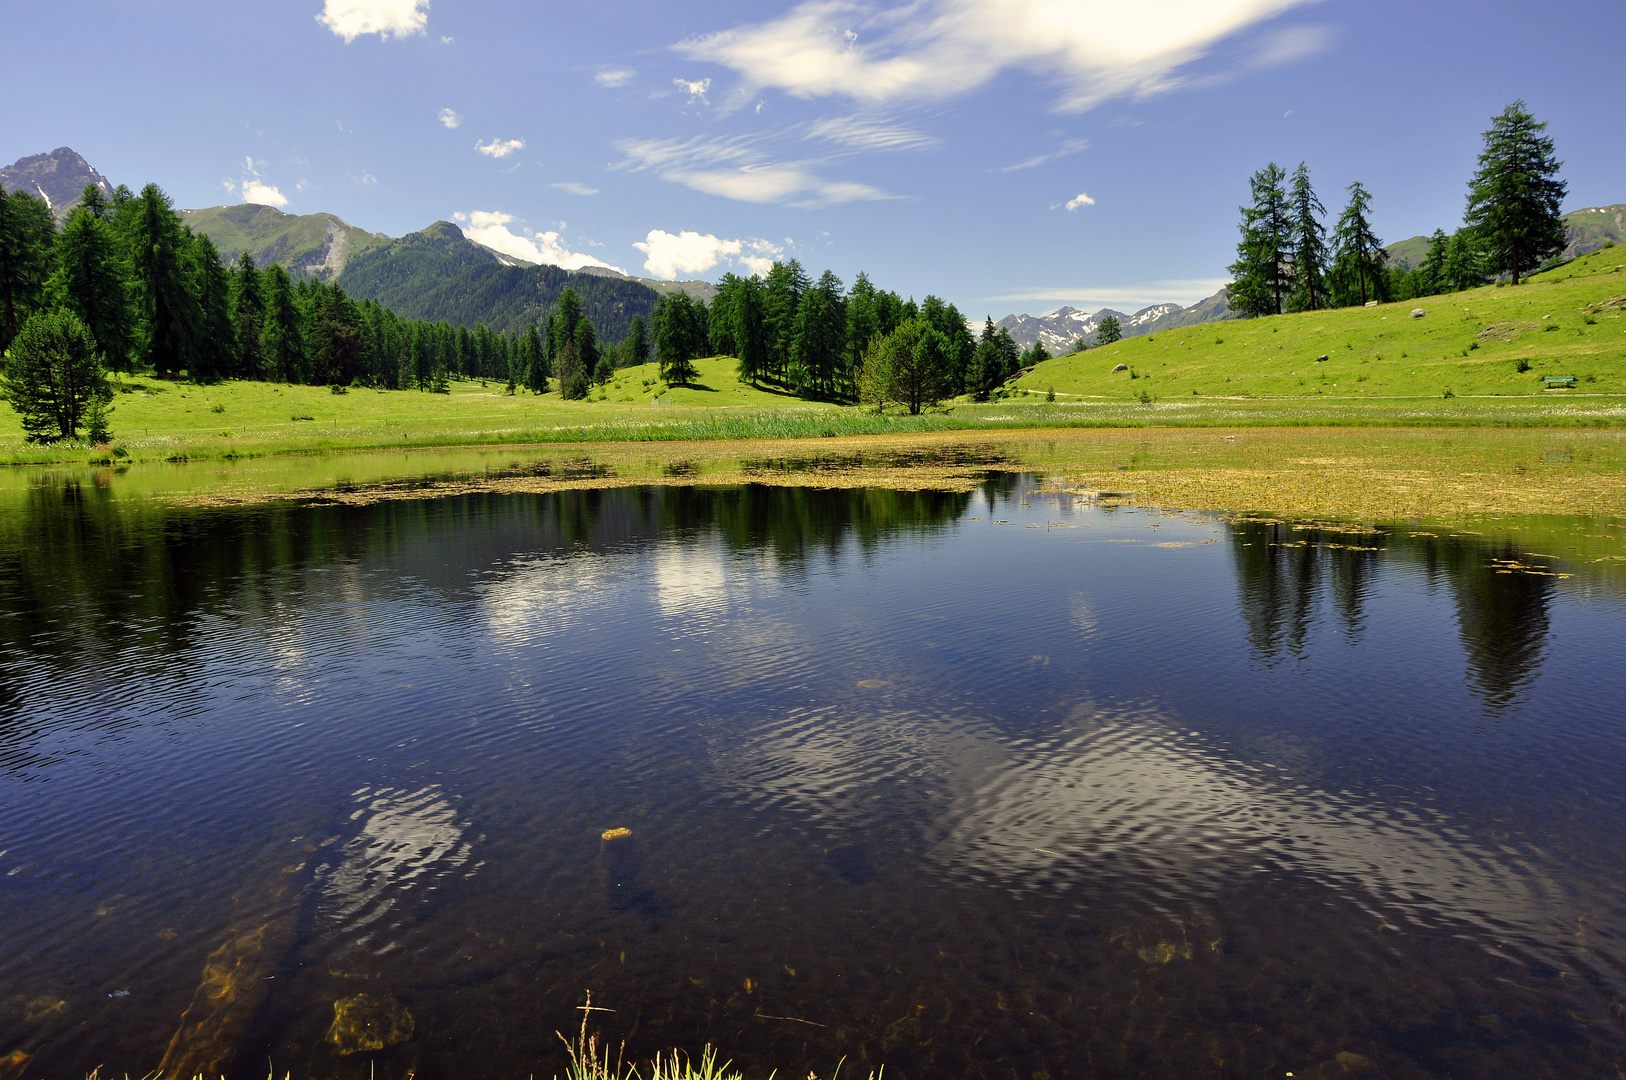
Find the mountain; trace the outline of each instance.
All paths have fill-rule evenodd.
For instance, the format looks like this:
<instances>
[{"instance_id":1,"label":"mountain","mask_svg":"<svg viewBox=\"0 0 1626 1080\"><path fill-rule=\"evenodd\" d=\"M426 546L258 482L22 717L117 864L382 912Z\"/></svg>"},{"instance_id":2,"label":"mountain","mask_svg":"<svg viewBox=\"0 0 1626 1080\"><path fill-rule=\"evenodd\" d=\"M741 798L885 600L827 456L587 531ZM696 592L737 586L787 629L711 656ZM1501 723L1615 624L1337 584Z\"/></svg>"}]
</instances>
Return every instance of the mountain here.
<instances>
[{"instance_id":1,"label":"mountain","mask_svg":"<svg viewBox=\"0 0 1626 1080\"><path fill-rule=\"evenodd\" d=\"M330 279L341 276L352 257L387 244L391 238L362 230L331 214L290 215L270 206L251 204L180 211L183 219L195 231L209 236L229 264L246 251L260 268L277 261L296 278L319 276Z\"/></svg>"},{"instance_id":2,"label":"mountain","mask_svg":"<svg viewBox=\"0 0 1626 1080\"><path fill-rule=\"evenodd\" d=\"M44 198L60 223L77 203L86 185L95 184L108 196L113 195L113 185L78 153L67 147L62 147L47 154L40 154L21 158L12 165L0 170L0 187L7 191L24 190Z\"/></svg>"},{"instance_id":3,"label":"mountain","mask_svg":"<svg viewBox=\"0 0 1626 1080\"><path fill-rule=\"evenodd\" d=\"M1626 245L1626 203L1586 208L1562 215L1566 238L1566 247L1560 258L1567 261L1603 248L1607 244ZM1430 237L1418 235L1387 246L1385 251L1389 265L1409 270L1418 268L1425 259L1431 243Z\"/></svg>"},{"instance_id":4,"label":"mountain","mask_svg":"<svg viewBox=\"0 0 1626 1080\"><path fill-rule=\"evenodd\" d=\"M336 282L357 300L375 299L401 317L466 325L483 324L494 330L518 333L547 316L566 287L573 288L582 300L583 310L603 342L622 339L634 315L649 316L660 294L642 281L619 275L567 271L557 266L520 263L467 239L457 225L442 220L425 229L351 255Z\"/></svg>"},{"instance_id":5,"label":"mountain","mask_svg":"<svg viewBox=\"0 0 1626 1080\"><path fill-rule=\"evenodd\" d=\"M1129 315L1106 307L1092 314L1070 307L1064 307L1040 316L1009 315L994 324L1005 329L1018 344L1026 349L1039 340L1053 356L1068 353L1079 338L1092 339L1104 319L1109 316L1117 317L1125 337L1138 336L1197 324L1237 318L1238 313L1230 309L1224 289L1190 308L1168 302L1150 306Z\"/></svg>"}]
</instances>

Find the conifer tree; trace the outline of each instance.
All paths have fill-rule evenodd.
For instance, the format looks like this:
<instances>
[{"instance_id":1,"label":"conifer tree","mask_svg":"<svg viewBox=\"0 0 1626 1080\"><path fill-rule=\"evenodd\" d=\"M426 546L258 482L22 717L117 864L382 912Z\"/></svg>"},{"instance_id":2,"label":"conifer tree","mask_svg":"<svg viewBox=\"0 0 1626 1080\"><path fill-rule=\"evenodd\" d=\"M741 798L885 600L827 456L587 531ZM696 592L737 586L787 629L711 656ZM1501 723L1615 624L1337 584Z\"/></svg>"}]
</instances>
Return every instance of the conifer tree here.
<instances>
[{"instance_id":1,"label":"conifer tree","mask_svg":"<svg viewBox=\"0 0 1626 1080\"><path fill-rule=\"evenodd\" d=\"M799 396L815 400L834 401L845 352L846 317L843 304L842 283L831 271L826 270L815 284L804 293L796 315L792 349L792 382Z\"/></svg>"},{"instance_id":2,"label":"conifer tree","mask_svg":"<svg viewBox=\"0 0 1626 1080\"><path fill-rule=\"evenodd\" d=\"M1519 99L1494 118L1492 128L1484 133L1485 148L1479 157L1479 169L1470 181L1465 225L1476 233L1482 250L1493 268L1510 274L1514 285L1518 285L1522 275L1564 250L1565 238L1560 210L1568 185L1556 178L1563 164L1554 158L1554 141L1542 134L1548 125L1536 121Z\"/></svg>"},{"instance_id":3,"label":"conifer tree","mask_svg":"<svg viewBox=\"0 0 1626 1080\"><path fill-rule=\"evenodd\" d=\"M775 262L764 280L761 293L765 339L767 344L766 377L786 383L793 345L795 318L803 295L810 286L809 280L799 261L793 258L784 262Z\"/></svg>"},{"instance_id":4,"label":"conifer tree","mask_svg":"<svg viewBox=\"0 0 1626 1080\"><path fill-rule=\"evenodd\" d=\"M1098 325L1095 337L1095 345L1098 347L1112 344L1122 339L1123 336L1121 322L1115 315L1106 315Z\"/></svg>"},{"instance_id":5,"label":"conifer tree","mask_svg":"<svg viewBox=\"0 0 1626 1080\"><path fill-rule=\"evenodd\" d=\"M156 184L147 184L119 217L132 258L141 361L161 377L190 367L200 335L201 313L189 280L186 232L168 199Z\"/></svg>"},{"instance_id":6,"label":"conifer tree","mask_svg":"<svg viewBox=\"0 0 1626 1080\"><path fill-rule=\"evenodd\" d=\"M1311 186L1307 165L1302 162L1294 172L1289 196L1292 230L1291 250L1293 287L1292 306L1295 310L1315 310L1326 305L1324 278L1327 259L1324 219L1325 209Z\"/></svg>"},{"instance_id":7,"label":"conifer tree","mask_svg":"<svg viewBox=\"0 0 1626 1080\"><path fill-rule=\"evenodd\" d=\"M990 316L985 316L985 324L975 348L967 388L975 400L985 402L1003 379L1004 362L998 339L998 333Z\"/></svg>"},{"instance_id":8,"label":"conifer tree","mask_svg":"<svg viewBox=\"0 0 1626 1080\"><path fill-rule=\"evenodd\" d=\"M106 441L105 414L111 397L95 341L87 327L70 310L41 310L28 317L12 341L0 375L0 387L6 400L20 416L29 442L46 443L79 438L79 429L91 413L96 412L96 434Z\"/></svg>"},{"instance_id":9,"label":"conifer tree","mask_svg":"<svg viewBox=\"0 0 1626 1080\"><path fill-rule=\"evenodd\" d=\"M525 388L535 394L547 393L548 387L548 376L545 355L537 326L533 323L528 327L521 344L518 362L515 366L521 374ZM513 383L514 379L511 374L509 382Z\"/></svg>"},{"instance_id":10,"label":"conifer tree","mask_svg":"<svg viewBox=\"0 0 1626 1080\"><path fill-rule=\"evenodd\" d=\"M218 380L231 374L237 364L234 329L230 309L230 278L214 243L206 234L192 237L193 287L200 317L198 338L189 362L189 374L198 381Z\"/></svg>"},{"instance_id":11,"label":"conifer tree","mask_svg":"<svg viewBox=\"0 0 1626 1080\"><path fill-rule=\"evenodd\" d=\"M305 353L298 312L295 306L290 279L285 269L274 262L262 277L264 288L264 320L261 332L260 346L265 365L265 377L278 382L298 382L303 373ZM419 345L419 333L414 332L411 346L415 351ZM414 370L408 372L410 378L417 378Z\"/></svg>"},{"instance_id":12,"label":"conifer tree","mask_svg":"<svg viewBox=\"0 0 1626 1080\"><path fill-rule=\"evenodd\" d=\"M901 405L913 416L942 400L946 387L947 340L923 318L917 316L904 323L889 335L877 336L867 348L857 379L860 401L881 406L891 402Z\"/></svg>"},{"instance_id":13,"label":"conifer tree","mask_svg":"<svg viewBox=\"0 0 1626 1080\"><path fill-rule=\"evenodd\" d=\"M1338 222L1334 234L1333 279L1342 304L1365 304L1368 299L1385 299L1385 255L1381 241L1373 232L1368 221L1371 205L1371 196L1357 180L1348 187L1349 201Z\"/></svg>"},{"instance_id":14,"label":"conifer tree","mask_svg":"<svg viewBox=\"0 0 1626 1080\"><path fill-rule=\"evenodd\" d=\"M1453 291L1460 291L1485 284L1486 278L1483 269L1483 258L1471 229L1460 229L1453 235L1445 257L1444 279Z\"/></svg>"},{"instance_id":15,"label":"conifer tree","mask_svg":"<svg viewBox=\"0 0 1626 1080\"><path fill-rule=\"evenodd\" d=\"M86 185L84 200L69 213L62 232L56 239L56 269L49 282L47 290L53 302L75 314L90 331L107 365L117 371L130 371L132 322L125 273L115 233L104 216L106 208L97 185Z\"/></svg>"},{"instance_id":16,"label":"conifer tree","mask_svg":"<svg viewBox=\"0 0 1626 1080\"><path fill-rule=\"evenodd\" d=\"M736 347L738 378L755 386L763 376L767 358L767 346L759 282L754 278L740 280L731 310L735 325L732 334Z\"/></svg>"},{"instance_id":17,"label":"conifer tree","mask_svg":"<svg viewBox=\"0 0 1626 1080\"><path fill-rule=\"evenodd\" d=\"M1252 316L1280 314L1291 288L1290 262L1292 231L1287 196L1284 190L1285 172L1279 165L1272 162L1249 179L1253 205L1239 208L1242 215L1238 260L1228 268L1235 279L1229 287L1232 306Z\"/></svg>"},{"instance_id":18,"label":"conifer tree","mask_svg":"<svg viewBox=\"0 0 1626 1080\"><path fill-rule=\"evenodd\" d=\"M650 346L646 322L642 315L634 315L629 325L628 333L623 345L623 366L635 366L648 363L650 355Z\"/></svg>"},{"instance_id":19,"label":"conifer tree","mask_svg":"<svg viewBox=\"0 0 1626 1080\"><path fill-rule=\"evenodd\" d=\"M1450 243L1443 229L1437 228L1431 236L1429 249L1422 264L1417 271L1417 295L1436 295L1446 287L1446 264Z\"/></svg>"},{"instance_id":20,"label":"conifer tree","mask_svg":"<svg viewBox=\"0 0 1626 1080\"><path fill-rule=\"evenodd\" d=\"M592 382L601 383L608 380L608 373L603 379L599 378L599 362L601 358L595 329L591 321L584 317L577 321L574 336L577 355L582 368Z\"/></svg>"},{"instance_id":21,"label":"conifer tree","mask_svg":"<svg viewBox=\"0 0 1626 1080\"><path fill-rule=\"evenodd\" d=\"M45 201L20 190L8 194L0 187L0 353L4 350L29 316L43 305L46 283L51 274L52 252L55 239L55 221Z\"/></svg>"},{"instance_id":22,"label":"conifer tree","mask_svg":"<svg viewBox=\"0 0 1626 1080\"><path fill-rule=\"evenodd\" d=\"M231 279L231 311L237 346L237 363L234 373L240 377L254 379L264 377L266 366L262 341L265 322L265 302L262 290L261 275L249 253L245 250L238 258Z\"/></svg>"}]
</instances>

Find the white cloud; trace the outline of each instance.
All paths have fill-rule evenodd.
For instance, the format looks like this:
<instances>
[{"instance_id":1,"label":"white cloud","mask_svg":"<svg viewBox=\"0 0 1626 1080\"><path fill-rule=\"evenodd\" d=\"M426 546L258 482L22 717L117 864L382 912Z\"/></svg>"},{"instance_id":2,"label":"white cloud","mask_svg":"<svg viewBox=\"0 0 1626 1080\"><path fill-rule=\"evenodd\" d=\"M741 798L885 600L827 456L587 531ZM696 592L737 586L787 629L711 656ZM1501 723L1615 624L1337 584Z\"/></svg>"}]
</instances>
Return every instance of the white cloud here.
<instances>
[{"instance_id":1,"label":"white cloud","mask_svg":"<svg viewBox=\"0 0 1626 1080\"><path fill-rule=\"evenodd\" d=\"M1083 206L1091 206L1095 205L1095 200L1086 193L1080 192L1077 196L1067 201L1064 205L1068 211L1075 211Z\"/></svg>"},{"instance_id":2,"label":"white cloud","mask_svg":"<svg viewBox=\"0 0 1626 1080\"><path fill-rule=\"evenodd\" d=\"M580 196L591 196L599 193L599 189L594 188L576 181L566 181L550 184L552 188L564 191L569 194Z\"/></svg>"},{"instance_id":3,"label":"white cloud","mask_svg":"<svg viewBox=\"0 0 1626 1080\"><path fill-rule=\"evenodd\" d=\"M828 181L813 170L818 161L776 161L758 150L754 139L696 137L689 140L624 140L616 145L627 157L620 165L633 171L651 170L664 179L706 193L745 202L778 203L801 207L816 207L838 203L890 198L887 194L872 186L852 181Z\"/></svg>"},{"instance_id":4,"label":"white cloud","mask_svg":"<svg viewBox=\"0 0 1626 1080\"><path fill-rule=\"evenodd\" d=\"M1265 39L1248 66L1259 68L1278 66L1297 61L1322 52L1331 45L1332 32L1326 27L1294 27L1278 31Z\"/></svg>"},{"instance_id":5,"label":"white cloud","mask_svg":"<svg viewBox=\"0 0 1626 1080\"><path fill-rule=\"evenodd\" d=\"M1128 286L1108 287L1075 286L1071 287L1035 287L981 298L992 303L1019 303L1025 301L1061 302L1085 309L1108 307L1132 310L1159 303L1175 303L1189 305L1210 297L1230 282L1227 278L1209 279L1176 279L1147 282Z\"/></svg>"},{"instance_id":6,"label":"white cloud","mask_svg":"<svg viewBox=\"0 0 1626 1080\"><path fill-rule=\"evenodd\" d=\"M242 197L244 202L266 205L280 208L288 204L288 200L277 187L264 184L256 179L248 179L242 183Z\"/></svg>"},{"instance_id":7,"label":"white cloud","mask_svg":"<svg viewBox=\"0 0 1626 1080\"><path fill-rule=\"evenodd\" d=\"M796 97L844 96L871 103L941 99L981 86L1008 68L1048 77L1060 86L1059 110L1080 112L1112 96L1154 94L1178 85L1177 69L1238 32L1312 0L1041 0L920 0L887 10L858 0L806 0L778 19L679 42L675 49L686 57L730 66L743 76L747 96L757 88L777 87ZM1262 55L1256 64L1304 47L1303 36Z\"/></svg>"},{"instance_id":8,"label":"white cloud","mask_svg":"<svg viewBox=\"0 0 1626 1080\"><path fill-rule=\"evenodd\" d=\"M703 102L707 101L706 96L712 80L708 77L697 81L691 81L674 77L673 82L679 89L688 93L692 102L696 100Z\"/></svg>"},{"instance_id":9,"label":"white cloud","mask_svg":"<svg viewBox=\"0 0 1626 1080\"><path fill-rule=\"evenodd\" d=\"M1036 167L1080 152L1090 147L1089 140L1079 139L1070 139L1061 143L1056 150L1049 153L1035 156L1018 163L1000 168L1000 172L1013 172Z\"/></svg>"},{"instance_id":10,"label":"white cloud","mask_svg":"<svg viewBox=\"0 0 1626 1080\"><path fill-rule=\"evenodd\" d=\"M494 211L474 211L467 213L454 213L454 219L467 223L463 230L469 239L519 260L531 263L556 265L568 270L575 270L588 265L607 267L624 273L621 269L589 255L571 252L564 247L559 232L551 231L538 233L525 229L516 234L507 227L516 221L512 215Z\"/></svg>"},{"instance_id":11,"label":"white cloud","mask_svg":"<svg viewBox=\"0 0 1626 1080\"><path fill-rule=\"evenodd\" d=\"M598 72L595 76L595 81L601 86L609 88L616 88L624 85L637 73L630 69L606 69Z\"/></svg>"},{"instance_id":12,"label":"white cloud","mask_svg":"<svg viewBox=\"0 0 1626 1080\"><path fill-rule=\"evenodd\" d=\"M856 150L885 151L926 149L938 145L939 141L936 137L904 126L859 116L822 119L814 122L808 130L806 138L833 142Z\"/></svg>"},{"instance_id":13,"label":"white cloud","mask_svg":"<svg viewBox=\"0 0 1626 1080\"><path fill-rule=\"evenodd\" d=\"M325 8L316 20L349 43L359 36L376 33L383 39L423 34L427 21L428 0L325 0Z\"/></svg>"},{"instance_id":14,"label":"white cloud","mask_svg":"<svg viewBox=\"0 0 1626 1080\"><path fill-rule=\"evenodd\" d=\"M520 139L500 140L494 138L486 143L476 142L476 149L481 153L497 159L506 157L525 146L525 141Z\"/></svg>"},{"instance_id":15,"label":"white cloud","mask_svg":"<svg viewBox=\"0 0 1626 1080\"><path fill-rule=\"evenodd\" d=\"M697 275L710 270L726 259L741 265L757 276L765 276L783 248L765 240L724 240L713 235L684 230L676 235L657 229L649 231L645 241L634 243L634 247L646 254L645 269L658 279L676 279L680 274Z\"/></svg>"},{"instance_id":16,"label":"white cloud","mask_svg":"<svg viewBox=\"0 0 1626 1080\"><path fill-rule=\"evenodd\" d=\"M441 109L438 115L439 122L445 127L449 129L454 129L460 126L463 118L459 113L449 107Z\"/></svg>"}]
</instances>

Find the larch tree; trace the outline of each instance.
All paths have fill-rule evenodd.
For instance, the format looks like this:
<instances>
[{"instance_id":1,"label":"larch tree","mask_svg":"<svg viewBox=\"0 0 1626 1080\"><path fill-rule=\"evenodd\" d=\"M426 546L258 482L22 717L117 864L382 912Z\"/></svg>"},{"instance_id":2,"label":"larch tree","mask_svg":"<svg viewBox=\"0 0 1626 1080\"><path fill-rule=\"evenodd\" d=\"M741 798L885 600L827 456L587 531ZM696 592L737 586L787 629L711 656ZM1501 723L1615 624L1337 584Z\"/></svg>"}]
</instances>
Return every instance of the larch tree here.
<instances>
[{"instance_id":1,"label":"larch tree","mask_svg":"<svg viewBox=\"0 0 1626 1080\"><path fill-rule=\"evenodd\" d=\"M1563 164L1554 158L1554 140L1544 135L1547 125L1536 121L1521 99L1510 105L1493 120L1492 128L1484 133L1485 148L1478 158L1479 168L1470 181L1465 224L1476 233L1482 250L1493 269L1509 273L1515 286L1523 275L1564 250L1565 234L1559 211L1568 186L1556 177Z\"/></svg>"},{"instance_id":2,"label":"larch tree","mask_svg":"<svg viewBox=\"0 0 1626 1080\"><path fill-rule=\"evenodd\" d=\"M1344 305L1354 303L1365 304L1368 299L1383 299L1386 259L1382 244L1369 225L1371 196L1358 180L1348 186L1349 200L1335 228L1333 252L1333 279Z\"/></svg>"},{"instance_id":3,"label":"larch tree","mask_svg":"<svg viewBox=\"0 0 1626 1080\"><path fill-rule=\"evenodd\" d=\"M201 330L201 311L190 285L187 252L189 237L167 198L156 184L147 184L119 215L133 266L141 361L162 378L191 366Z\"/></svg>"},{"instance_id":4,"label":"larch tree","mask_svg":"<svg viewBox=\"0 0 1626 1080\"><path fill-rule=\"evenodd\" d=\"M1323 222L1326 211L1313 189L1307 165L1302 161L1293 174L1289 195L1291 222L1292 307L1297 310L1315 310L1324 306L1326 301L1324 280L1327 261L1326 231Z\"/></svg>"},{"instance_id":5,"label":"larch tree","mask_svg":"<svg viewBox=\"0 0 1626 1080\"><path fill-rule=\"evenodd\" d=\"M1280 314L1291 289L1291 266L1292 223L1287 195L1284 189L1285 171L1273 162L1250 177L1251 205L1239 208L1242 218L1237 261L1228 268L1235 279L1229 287L1232 306L1252 316Z\"/></svg>"},{"instance_id":6,"label":"larch tree","mask_svg":"<svg viewBox=\"0 0 1626 1080\"><path fill-rule=\"evenodd\" d=\"M56 267L47 288L53 302L75 314L90 331L106 364L115 370L129 372L132 348L131 312L117 236L106 218L100 188L87 184L85 199L70 212L56 243Z\"/></svg>"},{"instance_id":7,"label":"larch tree","mask_svg":"<svg viewBox=\"0 0 1626 1080\"><path fill-rule=\"evenodd\" d=\"M244 251L239 257L233 270L231 281L231 312L237 345L237 365L233 374L250 379L262 377L265 371L265 357L262 342L265 319L265 301L262 289L262 276L249 252Z\"/></svg>"},{"instance_id":8,"label":"larch tree","mask_svg":"<svg viewBox=\"0 0 1626 1080\"><path fill-rule=\"evenodd\" d=\"M51 273L56 224L47 203L23 191L7 193L0 187L0 353L6 348L27 318L42 306L45 298L45 287Z\"/></svg>"}]
</instances>

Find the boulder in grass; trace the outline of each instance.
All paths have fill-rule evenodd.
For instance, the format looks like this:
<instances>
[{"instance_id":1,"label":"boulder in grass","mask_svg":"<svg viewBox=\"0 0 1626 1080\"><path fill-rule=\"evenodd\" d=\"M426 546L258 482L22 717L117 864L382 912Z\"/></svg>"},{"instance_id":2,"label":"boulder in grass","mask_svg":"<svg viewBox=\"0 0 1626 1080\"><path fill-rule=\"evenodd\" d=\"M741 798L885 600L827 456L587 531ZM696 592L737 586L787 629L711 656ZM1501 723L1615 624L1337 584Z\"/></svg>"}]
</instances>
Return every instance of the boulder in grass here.
<instances>
[{"instance_id":1,"label":"boulder in grass","mask_svg":"<svg viewBox=\"0 0 1626 1080\"><path fill-rule=\"evenodd\" d=\"M1127 364L1123 363L1120 363L1111 369L1113 373L1127 370Z\"/></svg>"},{"instance_id":2,"label":"boulder in grass","mask_svg":"<svg viewBox=\"0 0 1626 1080\"><path fill-rule=\"evenodd\" d=\"M1324 354L1315 358L1315 362L1326 362L1329 358L1329 354Z\"/></svg>"},{"instance_id":3,"label":"boulder in grass","mask_svg":"<svg viewBox=\"0 0 1626 1080\"><path fill-rule=\"evenodd\" d=\"M1426 312L1425 309L1420 308L1416 308L1411 311L1411 318L1421 318L1426 316Z\"/></svg>"}]
</instances>

